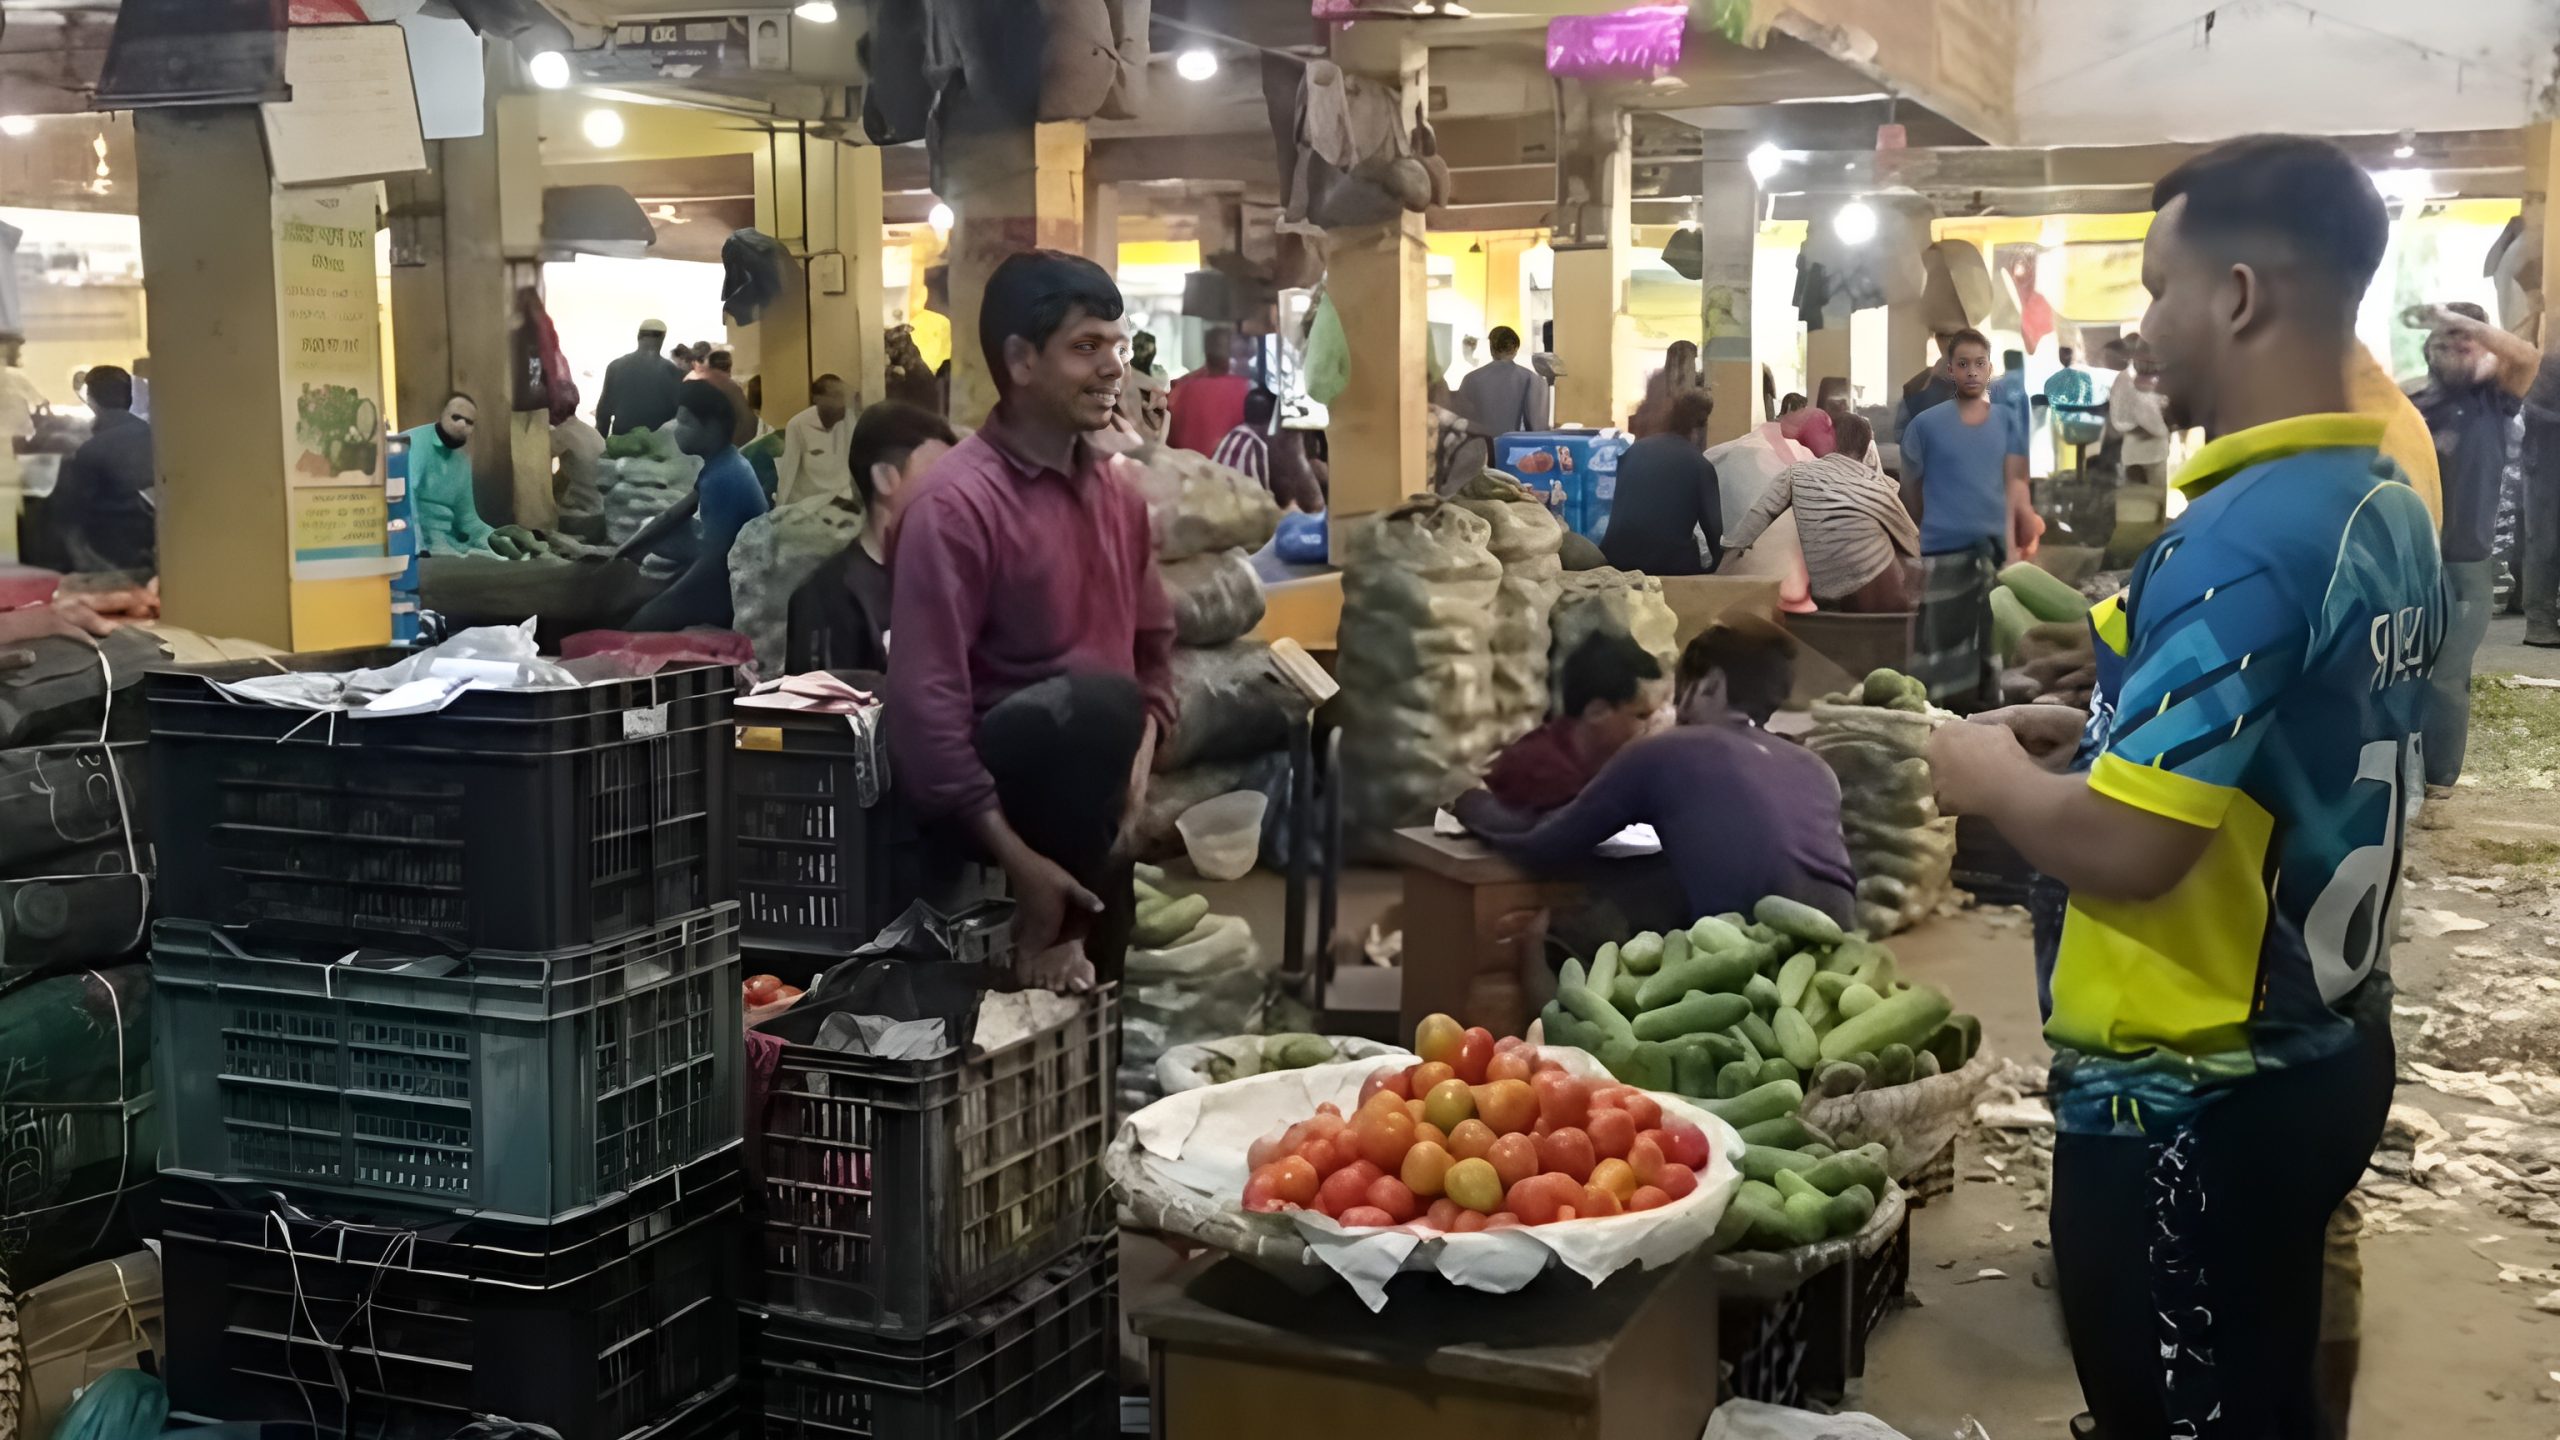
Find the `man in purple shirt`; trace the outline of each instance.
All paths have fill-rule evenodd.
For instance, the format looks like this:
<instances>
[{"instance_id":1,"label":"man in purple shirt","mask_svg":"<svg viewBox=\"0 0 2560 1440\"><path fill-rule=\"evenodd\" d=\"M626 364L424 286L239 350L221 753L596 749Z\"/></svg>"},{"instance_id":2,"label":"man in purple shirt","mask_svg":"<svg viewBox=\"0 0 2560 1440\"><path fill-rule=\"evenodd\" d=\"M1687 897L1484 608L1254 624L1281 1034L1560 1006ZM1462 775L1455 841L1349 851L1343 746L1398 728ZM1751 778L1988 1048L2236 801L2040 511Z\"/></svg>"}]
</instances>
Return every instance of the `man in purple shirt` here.
<instances>
[{"instance_id":1,"label":"man in purple shirt","mask_svg":"<svg viewBox=\"0 0 2560 1440\"><path fill-rule=\"evenodd\" d=\"M1087 437L1110 426L1123 382L1121 296L1107 272L1079 256L1045 249L1010 256L987 281L978 335L1001 398L985 425L922 476L893 537L888 730L898 783L937 838L937 869L950 873L967 857L1001 865L1011 883L1017 962L1026 981L1060 990L1118 979L1134 907L1129 860L1119 845L1123 818L1141 804L1157 741L1177 717L1169 678L1174 616L1156 568L1146 503Z\"/></svg>"}]
</instances>

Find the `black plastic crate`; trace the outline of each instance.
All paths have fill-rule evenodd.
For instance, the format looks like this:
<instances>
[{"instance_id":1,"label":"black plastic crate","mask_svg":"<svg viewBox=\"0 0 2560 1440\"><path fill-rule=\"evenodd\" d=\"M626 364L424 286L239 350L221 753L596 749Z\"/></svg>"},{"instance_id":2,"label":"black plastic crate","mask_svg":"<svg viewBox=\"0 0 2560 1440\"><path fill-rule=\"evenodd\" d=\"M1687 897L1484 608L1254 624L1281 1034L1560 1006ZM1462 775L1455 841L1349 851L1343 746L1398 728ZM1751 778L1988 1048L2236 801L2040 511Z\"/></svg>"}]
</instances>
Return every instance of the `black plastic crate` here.
<instances>
[{"instance_id":1,"label":"black plastic crate","mask_svg":"<svg viewBox=\"0 0 2560 1440\"><path fill-rule=\"evenodd\" d=\"M506 950L545 950L605 941L732 898L726 833L732 673L726 666L689 666L566 690L464 692L441 712L373 720L237 701L213 685L273 672L265 661L156 671L147 678L154 834L184 842L161 845L158 892L162 914L217 923L295 922L339 933L406 937ZM390 662L405 652L384 649L284 657L294 669L356 670Z\"/></svg>"},{"instance_id":2,"label":"black plastic crate","mask_svg":"<svg viewBox=\"0 0 2560 1440\"><path fill-rule=\"evenodd\" d=\"M1808 1298L1802 1285L1769 1300L1727 1295L1719 1304L1718 1322L1720 1398L1745 1399L1801 1408L1808 1398L1806 1367L1810 1342L1808 1334ZM1808 1285L1836 1279L1837 1269L1809 1278Z\"/></svg>"},{"instance_id":3,"label":"black plastic crate","mask_svg":"<svg viewBox=\"0 0 2560 1440\"><path fill-rule=\"evenodd\" d=\"M1910 1243L1911 1210L1906 1208L1901 1223L1873 1256L1859 1256L1807 1280L1803 1288L1807 1347L1802 1366L1804 1393L1818 1400L1836 1400L1865 1373L1868 1340L1887 1315L1902 1305L1907 1292L1911 1258Z\"/></svg>"},{"instance_id":4,"label":"black plastic crate","mask_svg":"<svg viewBox=\"0 0 2560 1440\"><path fill-rule=\"evenodd\" d=\"M736 752L733 758L735 873L744 939L749 946L838 957L865 943L921 895L924 842L914 814L890 784L883 750L843 717L745 708L736 711Z\"/></svg>"},{"instance_id":5,"label":"black plastic crate","mask_svg":"<svg viewBox=\"0 0 2560 1440\"><path fill-rule=\"evenodd\" d=\"M1111 1079L1118 1018L1116 987L1088 994L1073 1016L1001 1051L917 1062L885 1061L797 1044L787 1046L772 1076L762 1125L749 1124L761 1175L766 1303L776 1311L899 1335L921 1335L1040 1270L1090 1237L1105 1188L1098 1161L1109 1136Z\"/></svg>"},{"instance_id":6,"label":"black plastic crate","mask_svg":"<svg viewBox=\"0 0 2560 1440\"><path fill-rule=\"evenodd\" d=\"M191 1214L163 1237L167 1339L161 1359L173 1410L214 1419L308 1421L358 1440L445 1440L478 1413L552 1426L566 1440L614 1440L673 1428L735 1388L739 1369L736 1300L738 1203L703 1194L645 1213L626 1209L626 1231L646 1237L619 1257L559 1284L528 1285L500 1279L469 1250L436 1244L417 1231L257 1212Z\"/></svg>"},{"instance_id":7,"label":"black plastic crate","mask_svg":"<svg viewBox=\"0 0 2560 1440\"><path fill-rule=\"evenodd\" d=\"M897 1341L823 1323L767 1315L755 1348L764 1440L1001 1440L1005 1437L1109 1437L1118 1435L1116 1239L1091 1244L1033 1280L959 1321L913 1340Z\"/></svg>"},{"instance_id":8,"label":"black plastic crate","mask_svg":"<svg viewBox=\"0 0 2560 1440\"><path fill-rule=\"evenodd\" d=\"M1972 815L1958 818L1951 877L1954 884L1974 896L1976 903L1988 905L2026 905L2033 876L2032 868L1991 822Z\"/></svg>"},{"instance_id":9,"label":"black plastic crate","mask_svg":"<svg viewBox=\"0 0 2560 1440\"><path fill-rule=\"evenodd\" d=\"M463 956L385 957L377 965L341 947L266 941L192 921L161 921L154 929L156 1069L171 1121L163 1168L199 1179L258 1179L310 1194L436 1207L544 1224L612 1199L633 1186L732 1146L742 1134L742 1003L734 905L724 905L603 946L533 955L480 951Z\"/></svg>"}]
</instances>

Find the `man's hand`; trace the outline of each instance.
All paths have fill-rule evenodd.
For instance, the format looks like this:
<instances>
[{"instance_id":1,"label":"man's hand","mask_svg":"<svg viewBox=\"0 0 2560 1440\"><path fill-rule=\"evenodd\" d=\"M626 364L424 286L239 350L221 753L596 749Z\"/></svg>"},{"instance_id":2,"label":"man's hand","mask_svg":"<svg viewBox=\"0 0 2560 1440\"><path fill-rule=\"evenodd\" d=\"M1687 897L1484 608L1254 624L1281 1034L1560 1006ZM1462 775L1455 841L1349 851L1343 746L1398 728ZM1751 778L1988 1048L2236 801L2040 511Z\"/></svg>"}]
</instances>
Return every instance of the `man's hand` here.
<instances>
[{"instance_id":1,"label":"man's hand","mask_svg":"<svg viewBox=\"0 0 2560 1440\"><path fill-rule=\"evenodd\" d=\"M1971 723L2004 727L2015 736L2026 753L2044 769L2057 772L2067 769L2077 750L2088 719L2087 712L2072 706L2053 704L2027 704L1993 710L1974 716Z\"/></svg>"},{"instance_id":2,"label":"man's hand","mask_svg":"<svg viewBox=\"0 0 2560 1440\"><path fill-rule=\"evenodd\" d=\"M20 643L41 638L71 638L94 646L97 638L113 633L119 624L100 616L84 602L74 597L63 597L49 604L40 604L0 614L0 645Z\"/></svg>"},{"instance_id":3,"label":"man's hand","mask_svg":"<svg viewBox=\"0 0 2560 1440\"><path fill-rule=\"evenodd\" d=\"M2041 537L2046 529L2046 522L2034 510L2031 503L2013 498L2010 508L2010 539L2012 560L2032 560L2038 552Z\"/></svg>"},{"instance_id":4,"label":"man's hand","mask_svg":"<svg viewBox=\"0 0 2560 1440\"><path fill-rule=\"evenodd\" d=\"M1951 815L1985 815L2008 790L2020 769L2035 770L2036 762L2022 744L2018 735L2005 725L1964 722L1941 725L1931 737L1928 756L1940 810Z\"/></svg>"},{"instance_id":5,"label":"man's hand","mask_svg":"<svg viewBox=\"0 0 2560 1440\"><path fill-rule=\"evenodd\" d=\"M1104 909L1103 903L1052 860L1026 850L1005 865L1015 905L1012 929L1018 966L1032 963L1060 942L1069 908L1095 915Z\"/></svg>"}]
</instances>

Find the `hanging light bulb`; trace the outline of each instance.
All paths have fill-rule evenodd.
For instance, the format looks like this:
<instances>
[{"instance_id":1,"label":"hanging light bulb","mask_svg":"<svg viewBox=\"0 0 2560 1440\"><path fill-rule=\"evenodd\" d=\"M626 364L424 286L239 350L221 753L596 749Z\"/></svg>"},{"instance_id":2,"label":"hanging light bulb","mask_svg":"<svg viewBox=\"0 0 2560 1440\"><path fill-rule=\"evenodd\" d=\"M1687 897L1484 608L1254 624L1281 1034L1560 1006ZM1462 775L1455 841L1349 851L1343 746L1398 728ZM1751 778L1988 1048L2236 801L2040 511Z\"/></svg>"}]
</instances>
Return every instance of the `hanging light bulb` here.
<instances>
[{"instance_id":1,"label":"hanging light bulb","mask_svg":"<svg viewBox=\"0 0 2560 1440\"><path fill-rule=\"evenodd\" d=\"M1836 236L1846 244L1861 245L1873 239L1879 228L1878 216L1872 206L1861 200L1843 205L1835 214L1833 224Z\"/></svg>"},{"instance_id":2,"label":"hanging light bulb","mask_svg":"<svg viewBox=\"0 0 2560 1440\"><path fill-rule=\"evenodd\" d=\"M570 64L564 53L557 51L543 51L534 55L528 63L528 74L533 83L540 88L554 90L565 89L571 82L572 76Z\"/></svg>"},{"instance_id":3,"label":"hanging light bulb","mask_svg":"<svg viewBox=\"0 0 2560 1440\"><path fill-rule=\"evenodd\" d=\"M1764 185L1777 175L1785 163L1783 153L1773 143L1763 143L1750 151L1746 159L1746 165L1755 182Z\"/></svg>"},{"instance_id":4,"label":"hanging light bulb","mask_svg":"<svg viewBox=\"0 0 2560 1440\"><path fill-rule=\"evenodd\" d=\"M32 134L36 128L36 121L34 117L21 114L0 115L0 133L13 138L23 138Z\"/></svg>"},{"instance_id":5,"label":"hanging light bulb","mask_svg":"<svg viewBox=\"0 0 2560 1440\"><path fill-rule=\"evenodd\" d=\"M597 108L587 112L581 123L582 134L592 147L600 149L609 149L618 146L625 137L626 129L625 123L618 111L610 108Z\"/></svg>"},{"instance_id":6,"label":"hanging light bulb","mask_svg":"<svg viewBox=\"0 0 2560 1440\"><path fill-rule=\"evenodd\" d=\"M1213 51L1205 47L1193 47L1180 52L1176 60L1176 72L1183 79L1193 82L1204 82L1214 77L1220 69L1219 59Z\"/></svg>"},{"instance_id":7,"label":"hanging light bulb","mask_svg":"<svg viewBox=\"0 0 2560 1440\"><path fill-rule=\"evenodd\" d=\"M947 203L937 201L930 209L927 219L928 226L939 236L947 236L954 226L956 218L952 209Z\"/></svg>"},{"instance_id":8,"label":"hanging light bulb","mask_svg":"<svg viewBox=\"0 0 2560 1440\"><path fill-rule=\"evenodd\" d=\"M805 0L793 11L798 18L812 23L825 24L835 23L839 17L838 6L831 0Z\"/></svg>"}]
</instances>

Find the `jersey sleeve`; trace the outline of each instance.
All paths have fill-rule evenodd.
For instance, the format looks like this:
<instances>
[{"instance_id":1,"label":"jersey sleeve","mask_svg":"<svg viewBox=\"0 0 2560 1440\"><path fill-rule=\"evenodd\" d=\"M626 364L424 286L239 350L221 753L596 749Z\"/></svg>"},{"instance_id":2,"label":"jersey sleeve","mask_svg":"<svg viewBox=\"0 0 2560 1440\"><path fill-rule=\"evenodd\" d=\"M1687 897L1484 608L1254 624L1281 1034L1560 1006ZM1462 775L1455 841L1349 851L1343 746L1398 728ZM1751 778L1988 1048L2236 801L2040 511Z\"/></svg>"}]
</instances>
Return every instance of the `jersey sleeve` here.
<instances>
[{"instance_id":1,"label":"jersey sleeve","mask_svg":"<svg viewBox=\"0 0 2560 1440\"><path fill-rule=\"evenodd\" d=\"M2093 790L2136 808L2199 827L2219 827L2288 687L2303 676L2314 630L2309 615L2276 571L2248 549L2199 538L2162 557L2137 594L2123 670L2124 681L2088 782Z\"/></svg>"}]
</instances>

